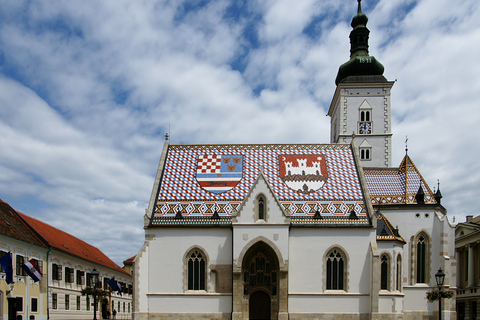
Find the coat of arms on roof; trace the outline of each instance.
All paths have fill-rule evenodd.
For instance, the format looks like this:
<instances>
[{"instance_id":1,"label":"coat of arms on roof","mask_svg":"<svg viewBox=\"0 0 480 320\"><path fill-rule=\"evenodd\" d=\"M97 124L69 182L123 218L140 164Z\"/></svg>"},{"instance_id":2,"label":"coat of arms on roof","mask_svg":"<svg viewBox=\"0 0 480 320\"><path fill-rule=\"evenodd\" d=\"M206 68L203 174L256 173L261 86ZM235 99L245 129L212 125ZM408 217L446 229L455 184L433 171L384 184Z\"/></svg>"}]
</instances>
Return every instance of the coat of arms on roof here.
<instances>
[{"instance_id":1,"label":"coat of arms on roof","mask_svg":"<svg viewBox=\"0 0 480 320\"><path fill-rule=\"evenodd\" d=\"M212 155L206 154L198 156L196 178L200 186L207 191L214 193L221 193L226 192L232 189L242 180L243 172L243 155Z\"/></svg>"},{"instance_id":2,"label":"coat of arms on roof","mask_svg":"<svg viewBox=\"0 0 480 320\"><path fill-rule=\"evenodd\" d=\"M285 184L290 188L300 193L308 194L316 191L323 187L328 178L326 163L325 158L323 154L314 154L310 155L279 155L280 177Z\"/></svg>"}]
</instances>

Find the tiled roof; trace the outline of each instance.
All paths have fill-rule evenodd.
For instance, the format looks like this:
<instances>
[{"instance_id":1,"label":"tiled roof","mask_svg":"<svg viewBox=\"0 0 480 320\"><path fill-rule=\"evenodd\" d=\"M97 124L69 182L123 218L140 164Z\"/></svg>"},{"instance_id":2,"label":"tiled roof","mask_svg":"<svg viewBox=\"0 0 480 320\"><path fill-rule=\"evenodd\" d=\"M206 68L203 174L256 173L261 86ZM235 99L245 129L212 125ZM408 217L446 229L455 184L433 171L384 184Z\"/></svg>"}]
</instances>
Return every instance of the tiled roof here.
<instances>
[{"instance_id":1,"label":"tiled roof","mask_svg":"<svg viewBox=\"0 0 480 320\"><path fill-rule=\"evenodd\" d=\"M421 185L425 195L424 200L425 204L435 204L437 203L432 192L413 162L407 154L402 161L401 165L397 168L374 168L364 167L364 173L371 200L373 205L377 205L416 204L415 197Z\"/></svg>"},{"instance_id":2,"label":"tiled roof","mask_svg":"<svg viewBox=\"0 0 480 320\"><path fill-rule=\"evenodd\" d=\"M378 218L377 223L376 237L378 241L397 241L401 242L405 244L406 242L403 237L399 234L399 230L398 229L393 227L389 221L384 215L380 214L381 215L376 218Z\"/></svg>"},{"instance_id":3,"label":"tiled roof","mask_svg":"<svg viewBox=\"0 0 480 320\"><path fill-rule=\"evenodd\" d=\"M28 216L22 213L19 213L23 219L43 237L47 241L49 246L64 252L92 262L99 265L127 274L129 274L116 264L101 251L97 248L63 231L49 225L34 218Z\"/></svg>"},{"instance_id":4,"label":"tiled roof","mask_svg":"<svg viewBox=\"0 0 480 320\"><path fill-rule=\"evenodd\" d=\"M47 248L47 245L42 238L38 236L24 220L20 217L18 213L6 203L0 199L0 233L7 236L39 246Z\"/></svg>"},{"instance_id":5,"label":"tiled roof","mask_svg":"<svg viewBox=\"0 0 480 320\"><path fill-rule=\"evenodd\" d=\"M283 209L293 217L313 216L317 210L325 217L347 217L353 210L360 219L366 218L366 210L352 151L350 145L330 144L271 144L249 145L170 145L165 162L152 224L186 224L191 221L206 223L222 224L239 209L259 175L263 174ZM216 210L221 220L209 219ZM186 219L173 219L179 211Z\"/></svg>"}]
</instances>

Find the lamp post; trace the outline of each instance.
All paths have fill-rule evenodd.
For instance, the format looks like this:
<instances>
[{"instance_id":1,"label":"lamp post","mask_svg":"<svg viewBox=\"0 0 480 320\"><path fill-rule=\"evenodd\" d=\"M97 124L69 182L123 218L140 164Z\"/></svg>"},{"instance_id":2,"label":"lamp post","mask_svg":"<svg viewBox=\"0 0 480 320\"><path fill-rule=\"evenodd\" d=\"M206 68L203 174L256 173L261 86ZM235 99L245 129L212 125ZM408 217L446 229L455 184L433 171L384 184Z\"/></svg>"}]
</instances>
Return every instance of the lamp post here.
<instances>
[{"instance_id":1,"label":"lamp post","mask_svg":"<svg viewBox=\"0 0 480 320\"><path fill-rule=\"evenodd\" d=\"M92 287L94 289L96 289L97 284L99 275L99 273L96 269L95 267L94 267L91 273L91 277ZM94 316L93 320L97 320L96 315L96 296L95 292L93 292L94 306Z\"/></svg>"},{"instance_id":2,"label":"lamp post","mask_svg":"<svg viewBox=\"0 0 480 320\"><path fill-rule=\"evenodd\" d=\"M443 285L444 285L445 274L443 272L441 267L435 275L436 282L440 292L441 293ZM440 295L439 302L439 320L443 319L442 318L442 314L441 303L442 298Z\"/></svg>"}]
</instances>

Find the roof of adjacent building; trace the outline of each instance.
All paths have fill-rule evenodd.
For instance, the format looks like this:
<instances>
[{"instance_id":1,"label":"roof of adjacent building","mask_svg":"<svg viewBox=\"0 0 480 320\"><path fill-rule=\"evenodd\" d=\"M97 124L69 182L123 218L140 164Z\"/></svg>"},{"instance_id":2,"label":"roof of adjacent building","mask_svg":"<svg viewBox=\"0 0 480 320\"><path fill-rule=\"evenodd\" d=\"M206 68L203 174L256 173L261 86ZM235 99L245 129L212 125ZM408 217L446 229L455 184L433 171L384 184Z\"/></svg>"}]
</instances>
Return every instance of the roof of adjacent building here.
<instances>
[{"instance_id":1,"label":"roof of adjacent building","mask_svg":"<svg viewBox=\"0 0 480 320\"><path fill-rule=\"evenodd\" d=\"M80 258L111 269L128 274L127 272L120 267L103 253L101 250L63 231L36 219L21 213L19 213L23 219L45 239L50 247L68 254L76 256Z\"/></svg>"},{"instance_id":2,"label":"roof of adjacent building","mask_svg":"<svg viewBox=\"0 0 480 320\"><path fill-rule=\"evenodd\" d=\"M339 223L351 225L354 219L356 224L368 222L367 211L351 146L346 144L228 144L224 145L169 145L161 172L157 199L150 225L229 224L232 216L239 210L259 176L263 175L282 208L292 219L313 218L316 213L321 215L321 219L316 219L310 223L335 224Z\"/></svg>"},{"instance_id":3,"label":"roof of adjacent building","mask_svg":"<svg viewBox=\"0 0 480 320\"><path fill-rule=\"evenodd\" d=\"M424 192L424 204L438 204L432 191L409 156L406 155L399 167L379 168L381 167L364 167L363 170L371 199L372 205L387 205L410 204L418 204L416 197L420 189Z\"/></svg>"},{"instance_id":4,"label":"roof of adjacent building","mask_svg":"<svg viewBox=\"0 0 480 320\"><path fill-rule=\"evenodd\" d=\"M42 247L48 248L44 239L41 238L22 218L10 205L0 199L0 211L1 215L0 222L0 233L6 236L32 244Z\"/></svg>"},{"instance_id":5,"label":"roof of adjacent building","mask_svg":"<svg viewBox=\"0 0 480 320\"><path fill-rule=\"evenodd\" d=\"M10 205L0 199L0 211L1 215L0 222L0 233L4 235L32 244L47 248L52 248L94 263L130 275L115 263L97 248L65 232L38 220L13 209Z\"/></svg>"}]
</instances>

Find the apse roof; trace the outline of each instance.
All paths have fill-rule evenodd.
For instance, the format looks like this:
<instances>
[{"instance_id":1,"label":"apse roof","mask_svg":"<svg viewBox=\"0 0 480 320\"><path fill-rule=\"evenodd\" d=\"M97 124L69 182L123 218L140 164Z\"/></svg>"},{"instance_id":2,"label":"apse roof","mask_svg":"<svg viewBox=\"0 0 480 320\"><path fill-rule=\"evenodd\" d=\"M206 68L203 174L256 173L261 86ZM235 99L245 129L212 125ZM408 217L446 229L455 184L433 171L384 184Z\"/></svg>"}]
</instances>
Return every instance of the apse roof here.
<instances>
[{"instance_id":1,"label":"apse roof","mask_svg":"<svg viewBox=\"0 0 480 320\"><path fill-rule=\"evenodd\" d=\"M161 177L157 200L152 219L152 225L164 224L177 225L195 224L218 225L229 224L233 214L238 211L258 177L262 173L283 210L293 218L313 218L317 210L327 224L328 219L351 221L350 216L353 210L358 224L367 221L367 213L352 151L350 145L340 144L228 144L224 145L169 145ZM203 218L212 218L207 221Z\"/></svg>"},{"instance_id":2,"label":"apse roof","mask_svg":"<svg viewBox=\"0 0 480 320\"><path fill-rule=\"evenodd\" d=\"M386 205L409 204L417 204L415 197L421 186L425 194L424 200L425 204L437 204L433 193L425 181L413 162L407 154L399 167L380 168L374 167L364 167L363 169L367 185L371 199L373 205Z\"/></svg>"},{"instance_id":3,"label":"apse roof","mask_svg":"<svg viewBox=\"0 0 480 320\"><path fill-rule=\"evenodd\" d=\"M380 213L379 213L377 217L378 218L377 223L376 237L378 241L398 241L405 244L406 242L403 237L399 234L399 232L398 228L394 228L390 222L385 216Z\"/></svg>"}]
</instances>

